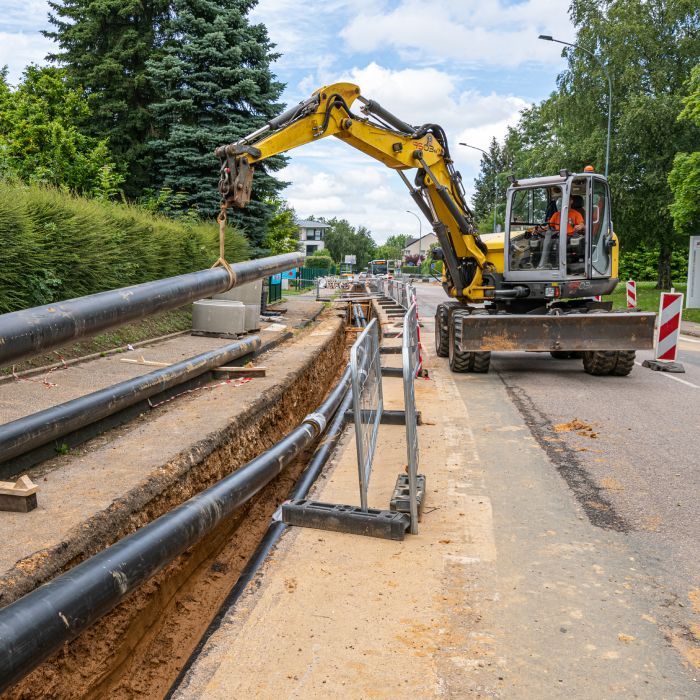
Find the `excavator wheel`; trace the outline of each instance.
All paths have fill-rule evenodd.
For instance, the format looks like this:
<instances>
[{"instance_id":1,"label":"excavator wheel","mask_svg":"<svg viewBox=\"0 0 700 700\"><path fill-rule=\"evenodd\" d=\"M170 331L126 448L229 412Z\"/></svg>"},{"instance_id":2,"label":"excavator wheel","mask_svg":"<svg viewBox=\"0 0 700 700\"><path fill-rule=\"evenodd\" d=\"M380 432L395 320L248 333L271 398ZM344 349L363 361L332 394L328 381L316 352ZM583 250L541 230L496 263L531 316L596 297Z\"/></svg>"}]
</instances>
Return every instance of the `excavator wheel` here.
<instances>
[{"instance_id":1,"label":"excavator wheel","mask_svg":"<svg viewBox=\"0 0 700 700\"><path fill-rule=\"evenodd\" d=\"M460 350L459 346L461 331L461 324L458 323L461 317L470 313L466 311L455 310L449 316L448 361L451 371L458 373L476 372L477 373L487 373L489 368L491 353L487 351L483 352L465 352Z\"/></svg>"},{"instance_id":2,"label":"excavator wheel","mask_svg":"<svg viewBox=\"0 0 700 700\"><path fill-rule=\"evenodd\" d=\"M618 357L615 366L611 372L612 375L617 376L628 376L633 369L636 355L635 351L631 351L618 351Z\"/></svg>"},{"instance_id":3,"label":"excavator wheel","mask_svg":"<svg viewBox=\"0 0 700 700\"><path fill-rule=\"evenodd\" d=\"M589 374L599 376L607 375L620 376L627 376L631 371L634 365L635 355L635 351L587 351L583 353L583 360L584 370Z\"/></svg>"},{"instance_id":4,"label":"excavator wheel","mask_svg":"<svg viewBox=\"0 0 700 700\"><path fill-rule=\"evenodd\" d=\"M435 317L435 346L437 357L449 357L449 305L442 303L437 306Z\"/></svg>"}]
</instances>

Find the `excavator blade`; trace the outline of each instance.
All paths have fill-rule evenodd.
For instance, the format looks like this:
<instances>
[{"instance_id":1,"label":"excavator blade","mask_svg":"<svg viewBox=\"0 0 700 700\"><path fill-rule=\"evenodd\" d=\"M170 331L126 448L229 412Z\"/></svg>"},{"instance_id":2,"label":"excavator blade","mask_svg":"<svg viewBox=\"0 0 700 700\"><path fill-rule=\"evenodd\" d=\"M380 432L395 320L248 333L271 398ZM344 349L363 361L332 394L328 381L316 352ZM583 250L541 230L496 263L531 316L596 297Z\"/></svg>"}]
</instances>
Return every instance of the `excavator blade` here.
<instances>
[{"instance_id":1,"label":"excavator blade","mask_svg":"<svg viewBox=\"0 0 700 700\"><path fill-rule=\"evenodd\" d=\"M607 312L603 313L580 313L561 315L498 315L476 314L455 318L455 323L461 324L461 333L455 334L462 339L459 344L461 352L482 351L575 351L598 350L638 350L653 348L655 314L646 312Z\"/></svg>"}]
</instances>

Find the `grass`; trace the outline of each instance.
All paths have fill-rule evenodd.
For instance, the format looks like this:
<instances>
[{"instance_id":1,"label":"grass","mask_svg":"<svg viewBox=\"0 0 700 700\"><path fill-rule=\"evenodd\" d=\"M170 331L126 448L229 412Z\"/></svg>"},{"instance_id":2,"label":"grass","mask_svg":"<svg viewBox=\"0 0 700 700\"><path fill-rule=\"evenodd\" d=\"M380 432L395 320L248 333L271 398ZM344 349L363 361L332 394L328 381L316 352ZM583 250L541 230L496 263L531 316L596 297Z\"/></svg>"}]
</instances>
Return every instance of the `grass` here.
<instances>
[{"instance_id":1,"label":"grass","mask_svg":"<svg viewBox=\"0 0 700 700\"><path fill-rule=\"evenodd\" d=\"M640 310L658 312L659 308L661 291L654 288L656 283L652 281L646 282L637 282L637 306ZM613 308L626 308L626 283L620 282L610 297L613 302ZM700 309L684 309L682 315L683 320L700 323ZM679 284L675 286L675 291L686 293L686 284Z\"/></svg>"}]
</instances>

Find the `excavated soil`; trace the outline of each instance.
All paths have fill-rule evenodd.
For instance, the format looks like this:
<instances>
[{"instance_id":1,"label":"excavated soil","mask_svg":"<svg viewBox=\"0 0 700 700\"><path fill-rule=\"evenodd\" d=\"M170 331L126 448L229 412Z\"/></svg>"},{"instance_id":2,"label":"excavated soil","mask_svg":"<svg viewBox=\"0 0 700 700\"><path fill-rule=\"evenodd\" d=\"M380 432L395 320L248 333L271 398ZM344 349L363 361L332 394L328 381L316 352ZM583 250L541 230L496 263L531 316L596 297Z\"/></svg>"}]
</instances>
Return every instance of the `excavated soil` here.
<instances>
[{"instance_id":1,"label":"excavated soil","mask_svg":"<svg viewBox=\"0 0 700 700\"><path fill-rule=\"evenodd\" d=\"M13 700L35 698L157 698L165 694L238 577L268 525L273 512L286 497L309 456L301 458L198 545L187 551L102 619L2 696ZM326 317L327 339L309 350L309 361L296 372L292 382L271 391L254 404L218 439L219 444L181 457L189 465L165 465L172 482L165 488L155 488L149 479L140 486L143 508L132 509L117 501L108 513L100 513L98 533L85 535L81 552L61 569L66 570L176 506L251 460L289 432L305 415L316 408L344 365L344 335L340 323ZM38 571L32 585L41 583L42 563L51 553L41 552L23 564Z\"/></svg>"}]
</instances>

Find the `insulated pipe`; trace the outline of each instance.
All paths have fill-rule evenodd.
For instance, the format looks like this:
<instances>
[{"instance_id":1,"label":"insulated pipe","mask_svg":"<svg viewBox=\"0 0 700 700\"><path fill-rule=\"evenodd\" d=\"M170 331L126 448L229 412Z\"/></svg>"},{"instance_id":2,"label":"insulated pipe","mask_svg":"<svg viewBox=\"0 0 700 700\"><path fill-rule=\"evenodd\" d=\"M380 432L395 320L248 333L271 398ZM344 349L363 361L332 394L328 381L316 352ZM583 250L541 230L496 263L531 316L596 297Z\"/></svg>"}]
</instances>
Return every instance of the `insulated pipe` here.
<instances>
[{"instance_id":1,"label":"insulated pipe","mask_svg":"<svg viewBox=\"0 0 700 700\"><path fill-rule=\"evenodd\" d=\"M252 336L245 339L196 356L144 375L130 379L0 426L0 463L27 452L113 414L181 383L257 350L261 344L260 336Z\"/></svg>"},{"instance_id":2,"label":"insulated pipe","mask_svg":"<svg viewBox=\"0 0 700 700\"><path fill-rule=\"evenodd\" d=\"M78 338L93 335L106 329L153 314L176 308L191 302L267 276L291 269L303 263L303 256L297 252L231 264L232 278L226 269L219 267L100 293L52 304L9 313L0 316L0 366L4 366L16 360L57 347Z\"/></svg>"},{"instance_id":3,"label":"insulated pipe","mask_svg":"<svg viewBox=\"0 0 700 700\"><path fill-rule=\"evenodd\" d=\"M0 694L117 605L130 593L213 530L219 523L256 494L274 478L324 431L327 421L339 409L351 377L347 369L339 383L316 411L305 418L298 427L264 453L209 488L130 535L6 607L0 611Z\"/></svg>"},{"instance_id":4,"label":"insulated pipe","mask_svg":"<svg viewBox=\"0 0 700 700\"><path fill-rule=\"evenodd\" d=\"M220 626L223 619L236 604L247 586L261 567L289 525L273 519L256 549L246 564L238 579L214 618L181 670L165 696L165 700L169 700L178 689L209 639ZM331 424L288 498L294 500L305 498L324 467L342 435L346 412L351 407L352 393L349 387L343 402L336 412Z\"/></svg>"}]
</instances>

